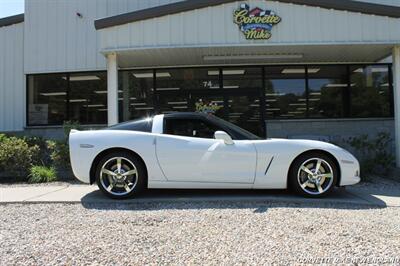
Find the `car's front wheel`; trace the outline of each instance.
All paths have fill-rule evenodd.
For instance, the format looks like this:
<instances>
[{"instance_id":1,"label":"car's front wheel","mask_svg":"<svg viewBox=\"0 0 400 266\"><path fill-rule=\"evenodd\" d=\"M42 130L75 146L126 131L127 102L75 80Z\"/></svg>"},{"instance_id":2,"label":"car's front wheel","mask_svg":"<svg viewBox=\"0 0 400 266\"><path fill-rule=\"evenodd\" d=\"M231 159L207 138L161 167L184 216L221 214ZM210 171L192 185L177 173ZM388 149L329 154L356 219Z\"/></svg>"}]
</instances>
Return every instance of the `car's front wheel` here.
<instances>
[{"instance_id":1,"label":"car's front wheel","mask_svg":"<svg viewBox=\"0 0 400 266\"><path fill-rule=\"evenodd\" d=\"M330 157L323 153L317 152L313 152L305 154L298 157L293 163L289 173L289 185L291 189L301 195L309 197L322 197L327 195L332 192L337 181L339 172L335 163Z\"/></svg>"},{"instance_id":2,"label":"car's front wheel","mask_svg":"<svg viewBox=\"0 0 400 266\"><path fill-rule=\"evenodd\" d=\"M96 173L96 182L100 190L109 197L115 199L126 199L135 196L143 190L145 186L146 174L145 167L140 159L127 152L116 152L105 155L100 161L97 166Z\"/></svg>"}]
</instances>

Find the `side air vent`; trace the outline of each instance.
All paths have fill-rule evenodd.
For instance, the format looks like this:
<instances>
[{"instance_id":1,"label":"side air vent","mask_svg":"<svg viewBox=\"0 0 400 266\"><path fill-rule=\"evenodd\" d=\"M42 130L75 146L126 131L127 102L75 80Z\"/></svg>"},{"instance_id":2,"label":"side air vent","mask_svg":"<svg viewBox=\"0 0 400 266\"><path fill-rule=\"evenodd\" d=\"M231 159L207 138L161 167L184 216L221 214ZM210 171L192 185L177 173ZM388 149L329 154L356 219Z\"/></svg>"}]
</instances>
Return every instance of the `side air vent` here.
<instances>
[{"instance_id":1,"label":"side air vent","mask_svg":"<svg viewBox=\"0 0 400 266\"><path fill-rule=\"evenodd\" d=\"M274 159L274 155L269 162L265 172L265 175L267 175L269 169Z\"/></svg>"}]
</instances>

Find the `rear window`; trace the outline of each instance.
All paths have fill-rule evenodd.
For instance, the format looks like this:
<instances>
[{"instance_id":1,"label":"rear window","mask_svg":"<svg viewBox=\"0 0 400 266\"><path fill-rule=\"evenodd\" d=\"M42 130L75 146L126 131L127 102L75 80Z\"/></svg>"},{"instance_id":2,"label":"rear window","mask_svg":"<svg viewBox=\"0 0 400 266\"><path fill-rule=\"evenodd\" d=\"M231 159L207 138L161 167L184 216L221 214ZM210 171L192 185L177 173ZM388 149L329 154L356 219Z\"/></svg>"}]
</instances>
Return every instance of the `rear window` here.
<instances>
[{"instance_id":1,"label":"rear window","mask_svg":"<svg viewBox=\"0 0 400 266\"><path fill-rule=\"evenodd\" d=\"M107 129L111 130L122 130L135 131L151 133L152 131L153 118L148 118L147 119L143 119L130 121L122 123L112 126Z\"/></svg>"}]
</instances>

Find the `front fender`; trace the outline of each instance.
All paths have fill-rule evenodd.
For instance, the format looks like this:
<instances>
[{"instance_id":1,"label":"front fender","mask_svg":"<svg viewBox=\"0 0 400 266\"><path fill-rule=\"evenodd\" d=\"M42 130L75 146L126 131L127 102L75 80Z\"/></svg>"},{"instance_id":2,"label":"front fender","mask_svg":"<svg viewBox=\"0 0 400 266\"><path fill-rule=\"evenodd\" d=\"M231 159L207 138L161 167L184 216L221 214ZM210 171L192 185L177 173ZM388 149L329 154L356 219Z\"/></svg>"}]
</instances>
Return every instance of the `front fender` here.
<instances>
[{"instance_id":1,"label":"front fender","mask_svg":"<svg viewBox=\"0 0 400 266\"><path fill-rule=\"evenodd\" d=\"M304 140L271 139L263 141L256 141L255 144L257 152L257 160L256 179L254 184L254 188L286 189L289 170L292 163L298 156L306 152L314 150L320 150L329 153L337 160L341 177L339 186L355 184L359 182L359 164L356 158L344 149L329 143L317 141Z\"/></svg>"}]
</instances>

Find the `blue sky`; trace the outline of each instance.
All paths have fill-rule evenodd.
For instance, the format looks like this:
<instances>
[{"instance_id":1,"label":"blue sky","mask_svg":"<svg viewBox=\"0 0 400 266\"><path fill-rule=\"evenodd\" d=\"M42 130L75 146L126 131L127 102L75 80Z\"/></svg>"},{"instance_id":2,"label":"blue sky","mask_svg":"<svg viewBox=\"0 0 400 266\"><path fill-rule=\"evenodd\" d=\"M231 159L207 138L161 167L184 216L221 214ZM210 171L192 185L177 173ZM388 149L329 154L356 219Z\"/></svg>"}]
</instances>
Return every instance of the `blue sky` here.
<instances>
[{"instance_id":1,"label":"blue sky","mask_svg":"<svg viewBox=\"0 0 400 266\"><path fill-rule=\"evenodd\" d=\"M18 14L23 13L24 13L24 0L0 0L0 18L1 18Z\"/></svg>"}]
</instances>

